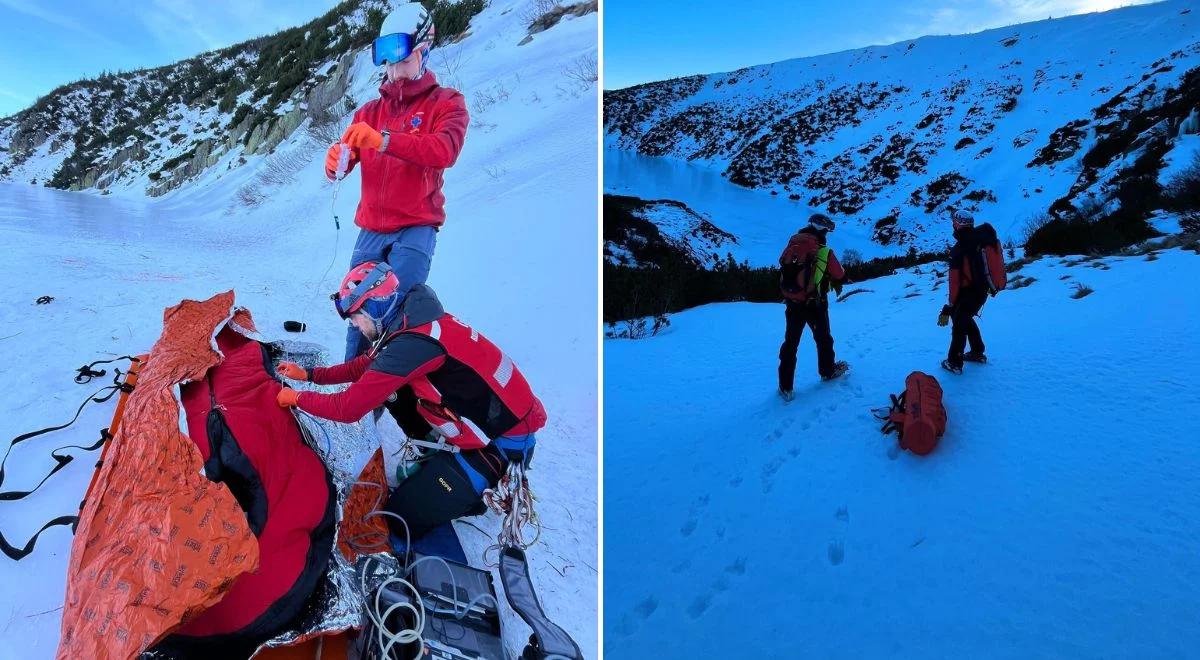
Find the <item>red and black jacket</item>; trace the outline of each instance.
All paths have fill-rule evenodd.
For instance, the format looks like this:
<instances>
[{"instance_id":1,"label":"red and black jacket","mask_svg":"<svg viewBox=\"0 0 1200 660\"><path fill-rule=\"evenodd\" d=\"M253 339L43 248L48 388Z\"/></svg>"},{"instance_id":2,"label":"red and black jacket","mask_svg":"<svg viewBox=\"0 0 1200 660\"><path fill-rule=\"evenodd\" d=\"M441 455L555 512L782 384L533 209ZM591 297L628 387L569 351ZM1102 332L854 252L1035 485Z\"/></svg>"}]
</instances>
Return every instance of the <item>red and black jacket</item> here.
<instances>
[{"instance_id":1,"label":"red and black jacket","mask_svg":"<svg viewBox=\"0 0 1200 660\"><path fill-rule=\"evenodd\" d=\"M345 423L355 422L380 405L399 389L409 385L416 396L420 415L449 442L464 449L481 448L497 437L529 435L543 428L547 412L514 362L483 335L444 311L433 290L420 284L407 294L401 316L382 342L366 354L344 364L311 370L310 379L317 384L353 383L343 393L300 392L297 407L313 415Z\"/></svg>"}]
</instances>

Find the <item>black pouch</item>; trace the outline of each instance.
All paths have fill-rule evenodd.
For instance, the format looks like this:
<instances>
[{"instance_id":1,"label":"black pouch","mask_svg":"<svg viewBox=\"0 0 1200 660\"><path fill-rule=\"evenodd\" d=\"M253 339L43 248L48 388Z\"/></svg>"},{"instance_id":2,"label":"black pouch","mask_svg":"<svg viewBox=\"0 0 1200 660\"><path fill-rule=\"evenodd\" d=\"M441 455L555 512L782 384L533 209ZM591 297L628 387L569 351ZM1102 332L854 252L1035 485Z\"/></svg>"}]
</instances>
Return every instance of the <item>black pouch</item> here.
<instances>
[{"instance_id":1,"label":"black pouch","mask_svg":"<svg viewBox=\"0 0 1200 660\"><path fill-rule=\"evenodd\" d=\"M421 463L420 469L402 481L392 493L386 504L386 510L398 515L406 521L409 527L410 541L420 538L434 528L468 514L482 500L452 452L438 452ZM392 517L386 517L392 533L402 539L407 539L402 525Z\"/></svg>"}]
</instances>

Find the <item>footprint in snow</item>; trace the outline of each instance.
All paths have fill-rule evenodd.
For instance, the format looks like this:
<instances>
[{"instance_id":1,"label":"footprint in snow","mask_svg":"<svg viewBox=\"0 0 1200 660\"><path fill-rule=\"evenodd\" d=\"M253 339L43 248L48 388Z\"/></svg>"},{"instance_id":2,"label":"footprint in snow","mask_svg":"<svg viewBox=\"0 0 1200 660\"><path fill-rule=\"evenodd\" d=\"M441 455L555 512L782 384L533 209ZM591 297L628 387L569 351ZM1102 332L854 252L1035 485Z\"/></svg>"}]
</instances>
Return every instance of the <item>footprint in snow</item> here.
<instances>
[{"instance_id":1,"label":"footprint in snow","mask_svg":"<svg viewBox=\"0 0 1200 660\"><path fill-rule=\"evenodd\" d=\"M658 604L657 599L652 596L650 596L636 605L635 608L635 612L643 619L647 618L656 611Z\"/></svg>"},{"instance_id":2,"label":"footprint in snow","mask_svg":"<svg viewBox=\"0 0 1200 660\"><path fill-rule=\"evenodd\" d=\"M681 527L680 532L682 536L690 536L697 528L699 521L699 514L707 505L710 499L710 495L706 494L697 498L690 507L689 512L689 517Z\"/></svg>"},{"instance_id":3,"label":"footprint in snow","mask_svg":"<svg viewBox=\"0 0 1200 660\"><path fill-rule=\"evenodd\" d=\"M727 573L735 575L744 575L746 571L746 563L747 561L745 557L740 557L724 569Z\"/></svg>"},{"instance_id":4,"label":"footprint in snow","mask_svg":"<svg viewBox=\"0 0 1200 660\"><path fill-rule=\"evenodd\" d=\"M730 486L735 488L739 486L743 482L743 478L740 474L730 479L729 482Z\"/></svg>"},{"instance_id":5,"label":"footprint in snow","mask_svg":"<svg viewBox=\"0 0 1200 660\"><path fill-rule=\"evenodd\" d=\"M692 619L699 619L709 607L711 603L712 593L699 595L687 608L687 612Z\"/></svg>"},{"instance_id":6,"label":"footprint in snow","mask_svg":"<svg viewBox=\"0 0 1200 660\"><path fill-rule=\"evenodd\" d=\"M841 564L844 559L844 546L842 541L835 540L829 544L828 551L828 558L831 565L836 566Z\"/></svg>"},{"instance_id":7,"label":"footprint in snow","mask_svg":"<svg viewBox=\"0 0 1200 660\"><path fill-rule=\"evenodd\" d=\"M778 456L763 466L762 473L762 490L763 494L771 492L773 485L774 476L781 468L786 460L784 457Z\"/></svg>"},{"instance_id":8,"label":"footprint in snow","mask_svg":"<svg viewBox=\"0 0 1200 660\"><path fill-rule=\"evenodd\" d=\"M692 559L686 559L672 567L671 571L675 574L679 574L689 570L692 566Z\"/></svg>"},{"instance_id":9,"label":"footprint in snow","mask_svg":"<svg viewBox=\"0 0 1200 660\"><path fill-rule=\"evenodd\" d=\"M838 534L839 538L831 542L828 548L828 558L832 566L840 565L843 562L845 553L844 542L845 532L849 522L849 516L848 507L844 505L838 508L835 512L835 520L837 520Z\"/></svg>"}]
</instances>

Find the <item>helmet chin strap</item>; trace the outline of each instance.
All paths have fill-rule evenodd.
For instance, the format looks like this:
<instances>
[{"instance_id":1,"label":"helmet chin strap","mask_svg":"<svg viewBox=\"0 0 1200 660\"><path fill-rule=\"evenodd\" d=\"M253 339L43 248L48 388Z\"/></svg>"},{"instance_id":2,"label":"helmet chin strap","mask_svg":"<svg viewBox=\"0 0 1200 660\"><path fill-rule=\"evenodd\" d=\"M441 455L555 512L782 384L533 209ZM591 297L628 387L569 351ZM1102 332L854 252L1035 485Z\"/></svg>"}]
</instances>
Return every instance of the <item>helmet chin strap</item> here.
<instances>
[{"instance_id":1,"label":"helmet chin strap","mask_svg":"<svg viewBox=\"0 0 1200 660\"><path fill-rule=\"evenodd\" d=\"M432 46L426 46L419 51L421 58L421 64L418 75L414 79L418 79L424 76L427 70L429 55Z\"/></svg>"}]
</instances>

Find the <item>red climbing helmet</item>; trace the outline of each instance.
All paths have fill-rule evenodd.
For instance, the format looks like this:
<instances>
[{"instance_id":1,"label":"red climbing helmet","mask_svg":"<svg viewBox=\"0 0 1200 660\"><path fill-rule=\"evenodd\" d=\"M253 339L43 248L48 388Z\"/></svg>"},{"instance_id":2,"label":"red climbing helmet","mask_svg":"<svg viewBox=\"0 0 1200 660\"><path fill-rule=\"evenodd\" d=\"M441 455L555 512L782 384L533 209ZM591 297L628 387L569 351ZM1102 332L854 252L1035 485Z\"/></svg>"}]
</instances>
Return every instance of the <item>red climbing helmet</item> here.
<instances>
[{"instance_id":1,"label":"red climbing helmet","mask_svg":"<svg viewBox=\"0 0 1200 660\"><path fill-rule=\"evenodd\" d=\"M389 264L385 262L366 262L356 266L344 277L337 293L331 296L338 314L341 318L346 319L359 310L371 299L389 299L399 291L400 283Z\"/></svg>"}]
</instances>

